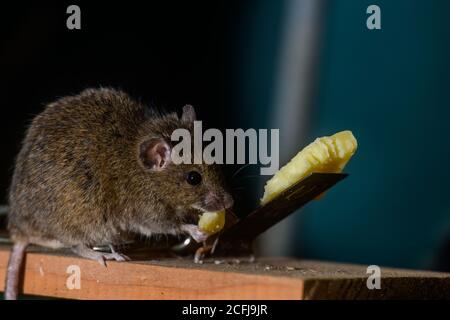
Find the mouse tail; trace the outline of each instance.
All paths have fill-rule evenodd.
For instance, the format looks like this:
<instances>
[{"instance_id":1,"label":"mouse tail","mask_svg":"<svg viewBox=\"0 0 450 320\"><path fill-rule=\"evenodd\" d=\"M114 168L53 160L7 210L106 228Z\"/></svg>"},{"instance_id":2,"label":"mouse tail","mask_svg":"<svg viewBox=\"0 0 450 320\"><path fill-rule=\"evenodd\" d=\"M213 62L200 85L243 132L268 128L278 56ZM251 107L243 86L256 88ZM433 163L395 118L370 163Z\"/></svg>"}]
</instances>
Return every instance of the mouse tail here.
<instances>
[{"instance_id":1,"label":"mouse tail","mask_svg":"<svg viewBox=\"0 0 450 320\"><path fill-rule=\"evenodd\" d=\"M26 249L28 245L28 242L21 241L14 243L9 259L7 270L5 288L5 300L16 300L18 297L20 281L20 277L22 273L23 265Z\"/></svg>"}]
</instances>

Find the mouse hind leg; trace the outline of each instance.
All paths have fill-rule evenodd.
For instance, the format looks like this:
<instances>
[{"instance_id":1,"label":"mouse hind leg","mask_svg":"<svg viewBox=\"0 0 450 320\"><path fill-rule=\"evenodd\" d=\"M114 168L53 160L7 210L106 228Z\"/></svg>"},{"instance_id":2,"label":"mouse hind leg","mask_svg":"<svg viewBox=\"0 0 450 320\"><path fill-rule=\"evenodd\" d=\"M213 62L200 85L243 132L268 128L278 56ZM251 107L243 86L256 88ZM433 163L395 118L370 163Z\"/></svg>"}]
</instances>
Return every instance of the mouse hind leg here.
<instances>
[{"instance_id":1,"label":"mouse hind leg","mask_svg":"<svg viewBox=\"0 0 450 320\"><path fill-rule=\"evenodd\" d=\"M20 277L22 273L23 263L25 255L28 242L23 241L19 241L14 243L9 259L7 270L5 288L5 300L16 300L18 297L19 289Z\"/></svg>"},{"instance_id":2,"label":"mouse hind leg","mask_svg":"<svg viewBox=\"0 0 450 320\"><path fill-rule=\"evenodd\" d=\"M107 253L94 250L83 244L81 245L77 245L72 247L72 251L78 255L85 258L98 261L101 265L106 266L106 260L125 261L131 260L130 258L120 253L116 252L111 245L111 253Z\"/></svg>"}]
</instances>

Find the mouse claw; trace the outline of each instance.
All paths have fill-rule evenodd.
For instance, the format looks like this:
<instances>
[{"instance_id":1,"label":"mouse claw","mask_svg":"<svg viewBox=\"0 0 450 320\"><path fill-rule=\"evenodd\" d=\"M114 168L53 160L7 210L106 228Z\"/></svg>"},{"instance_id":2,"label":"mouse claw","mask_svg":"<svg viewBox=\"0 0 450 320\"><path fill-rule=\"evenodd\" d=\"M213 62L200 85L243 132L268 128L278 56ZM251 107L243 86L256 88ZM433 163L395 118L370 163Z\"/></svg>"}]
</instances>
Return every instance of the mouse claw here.
<instances>
[{"instance_id":1,"label":"mouse claw","mask_svg":"<svg viewBox=\"0 0 450 320\"><path fill-rule=\"evenodd\" d=\"M108 260L123 261L130 261L131 259L127 256L123 254L115 252L111 253L107 253L103 255L104 259Z\"/></svg>"},{"instance_id":2,"label":"mouse claw","mask_svg":"<svg viewBox=\"0 0 450 320\"><path fill-rule=\"evenodd\" d=\"M125 260L126 261L131 261L132 259L126 255L122 254L121 255Z\"/></svg>"},{"instance_id":3,"label":"mouse claw","mask_svg":"<svg viewBox=\"0 0 450 320\"><path fill-rule=\"evenodd\" d=\"M107 267L107 265L106 261L110 260L121 261L130 261L131 259L127 256L126 255L115 252L113 253L105 253L100 256L97 260L102 266Z\"/></svg>"},{"instance_id":4,"label":"mouse claw","mask_svg":"<svg viewBox=\"0 0 450 320\"><path fill-rule=\"evenodd\" d=\"M111 251L111 253L105 255L107 255L106 259L108 260L125 261L132 261L130 260L132 259L125 255L120 253L115 250L114 245L110 244L109 246Z\"/></svg>"},{"instance_id":5,"label":"mouse claw","mask_svg":"<svg viewBox=\"0 0 450 320\"><path fill-rule=\"evenodd\" d=\"M97 260L99 263L101 265L104 267L107 267L105 259L103 256L99 257Z\"/></svg>"}]
</instances>

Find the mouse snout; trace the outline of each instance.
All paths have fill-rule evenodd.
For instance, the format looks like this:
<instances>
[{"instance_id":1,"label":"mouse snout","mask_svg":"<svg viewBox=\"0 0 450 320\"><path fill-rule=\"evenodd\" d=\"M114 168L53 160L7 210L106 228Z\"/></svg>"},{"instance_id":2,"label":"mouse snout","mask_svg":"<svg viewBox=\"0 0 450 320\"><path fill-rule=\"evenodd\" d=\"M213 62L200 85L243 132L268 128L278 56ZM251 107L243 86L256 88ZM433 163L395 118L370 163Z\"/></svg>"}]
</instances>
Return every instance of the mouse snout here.
<instances>
[{"instance_id":1,"label":"mouse snout","mask_svg":"<svg viewBox=\"0 0 450 320\"><path fill-rule=\"evenodd\" d=\"M232 207L234 203L232 196L226 192L219 192L221 193L211 191L206 194L204 201L204 210L209 211L217 211L225 209L228 209Z\"/></svg>"},{"instance_id":2,"label":"mouse snout","mask_svg":"<svg viewBox=\"0 0 450 320\"><path fill-rule=\"evenodd\" d=\"M229 194L228 193L224 193L223 198L223 199L224 208L227 209L233 208L232 207L234 203L233 197Z\"/></svg>"}]
</instances>

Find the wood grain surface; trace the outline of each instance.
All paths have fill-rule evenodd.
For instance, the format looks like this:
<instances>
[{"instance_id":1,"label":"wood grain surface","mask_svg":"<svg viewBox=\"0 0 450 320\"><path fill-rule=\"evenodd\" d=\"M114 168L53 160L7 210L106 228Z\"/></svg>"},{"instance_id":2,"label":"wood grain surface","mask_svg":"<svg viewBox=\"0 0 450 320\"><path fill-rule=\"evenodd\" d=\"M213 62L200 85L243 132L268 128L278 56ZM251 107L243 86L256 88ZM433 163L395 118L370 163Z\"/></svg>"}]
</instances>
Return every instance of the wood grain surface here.
<instances>
[{"instance_id":1,"label":"wood grain surface","mask_svg":"<svg viewBox=\"0 0 450 320\"><path fill-rule=\"evenodd\" d=\"M63 251L53 251L31 248L27 254L25 265L25 275L21 290L22 294L75 299L395 299L417 299L450 298L450 274L422 271L403 270L388 268L381 268L381 289L368 289L366 284L367 278L367 266L277 258L261 258L251 262L245 259L205 260L203 264L195 264L190 258L151 258L144 261L118 262L108 262L106 268L97 262L84 259ZM9 245L0 245L0 291L3 291L5 274L9 252ZM80 289L68 289L66 283L71 274L67 272L69 266L78 266L81 273Z\"/></svg>"}]
</instances>

